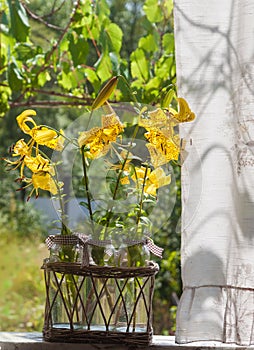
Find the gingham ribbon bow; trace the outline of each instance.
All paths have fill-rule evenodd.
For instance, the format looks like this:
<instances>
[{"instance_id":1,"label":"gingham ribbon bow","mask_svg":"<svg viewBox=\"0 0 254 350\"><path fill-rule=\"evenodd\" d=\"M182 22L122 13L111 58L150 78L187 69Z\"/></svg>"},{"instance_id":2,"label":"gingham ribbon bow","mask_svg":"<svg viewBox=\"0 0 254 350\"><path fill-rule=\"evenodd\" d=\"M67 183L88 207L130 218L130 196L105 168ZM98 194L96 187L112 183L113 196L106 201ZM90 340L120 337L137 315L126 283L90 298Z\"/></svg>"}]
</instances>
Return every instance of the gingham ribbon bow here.
<instances>
[{"instance_id":1,"label":"gingham ribbon bow","mask_svg":"<svg viewBox=\"0 0 254 350\"><path fill-rule=\"evenodd\" d=\"M142 245L146 245L149 251L156 256L160 258L162 258L162 254L164 249L156 245L152 239L148 237L146 237L142 240L127 240L125 241L126 245L131 246L140 244Z\"/></svg>"},{"instance_id":2,"label":"gingham ribbon bow","mask_svg":"<svg viewBox=\"0 0 254 350\"><path fill-rule=\"evenodd\" d=\"M95 240L91 238L91 237L81 233L75 233L72 235L50 235L46 240L46 244L49 250L50 249L55 245L53 244L58 244L61 246L69 245L71 246L79 244L82 248L82 261L81 265L83 266L87 266L91 263L88 248L89 245L96 246L105 247L112 243L111 242L110 240Z\"/></svg>"},{"instance_id":3,"label":"gingham ribbon bow","mask_svg":"<svg viewBox=\"0 0 254 350\"><path fill-rule=\"evenodd\" d=\"M164 249L156 245L151 238L146 238L146 243L145 243L151 253L160 258L162 258L162 254L164 250Z\"/></svg>"}]
</instances>

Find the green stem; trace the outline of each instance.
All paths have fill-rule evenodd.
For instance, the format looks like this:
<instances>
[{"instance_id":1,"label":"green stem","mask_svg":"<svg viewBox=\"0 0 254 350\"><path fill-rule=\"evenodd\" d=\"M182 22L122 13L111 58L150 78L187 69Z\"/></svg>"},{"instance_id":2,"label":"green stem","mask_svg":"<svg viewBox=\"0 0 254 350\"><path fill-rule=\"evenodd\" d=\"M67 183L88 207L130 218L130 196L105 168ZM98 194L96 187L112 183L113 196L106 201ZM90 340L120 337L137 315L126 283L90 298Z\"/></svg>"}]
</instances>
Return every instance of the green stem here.
<instances>
[{"instance_id":1,"label":"green stem","mask_svg":"<svg viewBox=\"0 0 254 350\"><path fill-rule=\"evenodd\" d=\"M65 213L64 204L63 199L61 193L61 188L59 185L59 181L57 168L55 164L51 163L50 163L54 170L55 174L55 176L49 173L56 186L57 190L57 196L59 203L60 207L61 223L62 228L61 229L61 234L69 234L69 230L65 224L64 221L67 217L67 216ZM51 160L43 151L39 150L39 153L45 158L51 162ZM35 147L34 147L35 149L37 148Z\"/></svg>"},{"instance_id":2,"label":"green stem","mask_svg":"<svg viewBox=\"0 0 254 350\"><path fill-rule=\"evenodd\" d=\"M61 234L65 235L69 234L69 230L67 226L65 225L64 221L66 220L67 216L65 212L63 198L61 192L61 188L59 185L58 175L57 168L53 165L55 172L55 177L50 174L51 177L55 183L55 184L57 188L57 195L60 207L61 221L61 226L62 226L61 230Z\"/></svg>"},{"instance_id":3,"label":"green stem","mask_svg":"<svg viewBox=\"0 0 254 350\"><path fill-rule=\"evenodd\" d=\"M112 199L115 200L117 195L118 187L119 189L120 180L126 164L133 142L137 134L139 127L139 125L136 125L130 144L123 162L117 178L116 184L113 195ZM114 207L112 203L109 208L107 210L107 218L105 228L105 235L106 235L110 222L112 211Z\"/></svg>"},{"instance_id":4,"label":"green stem","mask_svg":"<svg viewBox=\"0 0 254 350\"><path fill-rule=\"evenodd\" d=\"M74 140L68 137L60 132L56 129L52 127L45 125L40 125L40 127L44 127L53 131L57 133L58 136L62 136L65 139L70 143L77 147L78 148L79 146L77 142L74 142Z\"/></svg>"},{"instance_id":5,"label":"green stem","mask_svg":"<svg viewBox=\"0 0 254 350\"><path fill-rule=\"evenodd\" d=\"M141 194L139 204L139 209L138 214L136 220L137 230L138 228L138 226L142 212L143 202L144 195L144 191L146 180L146 178L148 170L148 165L146 162L145 167L145 172L143 181Z\"/></svg>"},{"instance_id":6,"label":"green stem","mask_svg":"<svg viewBox=\"0 0 254 350\"><path fill-rule=\"evenodd\" d=\"M87 170L86 161L84 153L85 146L84 144L81 148L82 161L84 177L85 186L85 190L86 194L88 207L89 215L91 222L93 228L93 214L91 202L91 196L89 190L88 179Z\"/></svg>"},{"instance_id":7,"label":"green stem","mask_svg":"<svg viewBox=\"0 0 254 350\"><path fill-rule=\"evenodd\" d=\"M93 113L93 109L90 113L89 118L87 124L86 129L87 131L89 126Z\"/></svg>"}]
</instances>

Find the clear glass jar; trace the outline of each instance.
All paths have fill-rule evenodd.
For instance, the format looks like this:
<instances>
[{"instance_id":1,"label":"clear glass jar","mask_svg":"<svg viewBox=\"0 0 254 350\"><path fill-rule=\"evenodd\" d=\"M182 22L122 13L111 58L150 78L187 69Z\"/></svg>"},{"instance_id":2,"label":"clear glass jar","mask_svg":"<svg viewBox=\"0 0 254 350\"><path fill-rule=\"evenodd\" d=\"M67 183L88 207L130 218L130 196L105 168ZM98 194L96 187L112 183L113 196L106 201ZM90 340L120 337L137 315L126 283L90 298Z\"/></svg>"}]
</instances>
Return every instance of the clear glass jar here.
<instances>
[{"instance_id":1,"label":"clear glass jar","mask_svg":"<svg viewBox=\"0 0 254 350\"><path fill-rule=\"evenodd\" d=\"M65 271L64 265L71 263L81 263L82 255L82 248L78 243L62 245L58 242L53 242L50 248L50 252L49 259L46 260L44 268L45 268L45 272L47 296L47 303L46 308L48 308L50 313L50 317L48 321L54 329L70 329L83 328L85 323L84 316L80 307L80 303L82 303L85 293L86 284L83 280L83 277ZM63 265L58 265L57 272L55 271L54 266L55 263L60 263Z\"/></svg>"},{"instance_id":2,"label":"clear glass jar","mask_svg":"<svg viewBox=\"0 0 254 350\"><path fill-rule=\"evenodd\" d=\"M150 256L150 252L146 245L142 242L138 244L122 244L118 250L116 252L116 256L115 261L117 262L117 266L121 267L143 267L148 265L149 264Z\"/></svg>"},{"instance_id":3,"label":"clear glass jar","mask_svg":"<svg viewBox=\"0 0 254 350\"><path fill-rule=\"evenodd\" d=\"M78 243L71 245L63 245L56 242L53 244L50 249L49 262L76 262L81 263L82 257L82 248Z\"/></svg>"}]
</instances>

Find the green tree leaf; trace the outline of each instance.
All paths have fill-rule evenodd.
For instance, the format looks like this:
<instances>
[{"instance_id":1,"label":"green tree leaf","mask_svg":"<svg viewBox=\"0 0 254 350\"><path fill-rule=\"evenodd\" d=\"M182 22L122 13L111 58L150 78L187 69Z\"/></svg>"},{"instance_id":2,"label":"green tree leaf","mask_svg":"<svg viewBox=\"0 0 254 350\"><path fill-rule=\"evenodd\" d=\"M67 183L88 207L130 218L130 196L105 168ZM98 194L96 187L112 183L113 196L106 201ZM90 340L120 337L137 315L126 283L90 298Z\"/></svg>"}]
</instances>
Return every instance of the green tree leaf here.
<instances>
[{"instance_id":1,"label":"green tree leaf","mask_svg":"<svg viewBox=\"0 0 254 350\"><path fill-rule=\"evenodd\" d=\"M169 54L174 52L174 37L173 33L167 33L163 35L162 41L163 47L165 51L166 54Z\"/></svg>"},{"instance_id":2,"label":"green tree leaf","mask_svg":"<svg viewBox=\"0 0 254 350\"><path fill-rule=\"evenodd\" d=\"M77 66L85 63L86 62L86 58L89 51L89 46L87 41L82 35L78 36L74 31L73 33L69 35L69 51L70 51L73 62L74 67L78 67Z\"/></svg>"},{"instance_id":3,"label":"green tree leaf","mask_svg":"<svg viewBox=\"0 0 254 350\"><path fill-rule=\"evenodd\" d=\"M48 71L45 71L41 72L38 76L38 84L41 88L42 87L44 86L46 82L51 80L51 77Z\"/></svg>"},{"instance_id":4,"label":"green tree leaf","mask_svg":"<svg viewBox=\"0 0 254 350\"><path fill-rule=\"evenodd\" d=\"M122 45L122 39L123 35L122 31L118 25L114 23L110 23L105 29L105 35L107 36L108 48L109 51L119 53Z\"/></svg>"},{"instance_id":5,"label":"green tree leaf","mask_svg":"<svg viewBox=\"0 0 254 350\"><path fill-rule=\"evenodd\" d=\"M23 84L23 77L21 72L15 60L9 64L8 69L8 81L10 88L14 91L18 91L22 90Z\"/></svg>"},{"instance_id":6,"label":"green tree leaf","mask_svg":"<svg viewBox=\"0 0 254 350\"><path fill-rule=\"evenodd\" d=\"M65 73L63 70L62 72L58 77L58 81L60 86L61 86L66 90L71 90L72 86L72 77L71 73Z\"/></svg>"},{"instance_id":7,"label":"green tree leaf","mask_svg":"<svg viewBox=\"0 0 254 350\"><path fill-rule=\"evenodd\" d=\"M93 88L96 93L99 91L101 84L98 76L94 70L90 68L86 68L84 71L86 77L89 82L90 82L93 87Z\"/></svg>"},{"instance_id":8,"label":"green tree leaf","mask_svg":"<svg viewBox=\"0 0 254 350\"><path fill-rule=\"evenodd\" d=\"M150 22L156 22L154 23L160 22L163 18L163 13L160 4L161 3L157 0L146 0L143 8L145 13L147 17Z\"/></svg>"},{"instance_id":9,"label":"green tree leaf","mask_svg":"<svg viewBox=\"0 0 254 350\"><path fill-rule=\"evenodd\" d=\"M142 37L139 41L139 45L138 43L139 48L141 48L148 52L156 52L158 49L158 42L159 40L158 35L154 35L150 34L145 37Z\"/></svg>"},{"instance_id":10,"label":"green tree leaf","mask_svg":"<svg viewBox=\"0 0 254 350\"><path fill-rule=\"evenodd\" d=\"M30 28L27 15L25 10L21 2L17 0L8 0L8 4L10 12L11 26L10 30L12 34L17 41L24 42L26 41L29 33L29 28Z\"/></svg>"},{"instance_id":11,"label":"green tree leaf","mask_svg":"<svg viewBox=\"0 0 254 350\"><path fill-rule=\"evenodd\" d=\"M143 82L147 81L148 77L149 77L148 66L148 62L145 56L145 54L143 50L138 48L131 54L131 69L132 77L137 79Z\"/></svg>"},{"instance_id":12,"label":"green tree leaf","mask_svg":"<svg viewBox=\"0 0 254 350\"><path fill-rule=\"evenodd\" d=\"M107 80L112 77L112 64L109 56L105 54L102 54L99 59L94 66L95 66L97 75L101 80L101 82L105 82Z\"/></svg>"}]
</instances>

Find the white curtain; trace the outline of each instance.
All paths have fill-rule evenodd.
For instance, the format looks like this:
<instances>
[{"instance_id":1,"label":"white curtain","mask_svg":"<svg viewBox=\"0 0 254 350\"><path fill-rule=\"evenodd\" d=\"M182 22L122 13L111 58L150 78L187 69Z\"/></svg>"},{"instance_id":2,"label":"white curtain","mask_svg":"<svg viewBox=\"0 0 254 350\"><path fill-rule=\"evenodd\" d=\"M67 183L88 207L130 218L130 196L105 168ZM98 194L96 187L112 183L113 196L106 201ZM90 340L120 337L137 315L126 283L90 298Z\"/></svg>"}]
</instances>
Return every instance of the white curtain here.
<instances>
[{"instance_id":1,"label":"white curtain","mask_svg":"<svg viewBox=\"0 0 254 350\"><path fill-rule=\"evenodd\" d=\"M182 223L182 270L183 292L178 309L177 320L176 342L181 343L208 340L245 345L254 344L254 0L175 0L174 9L178 95L186 98L196 115L196 120L182 127L181 134L187 141L187 157L182 170L182 202L183 206Z\"/></svg>"}]
</instances>

